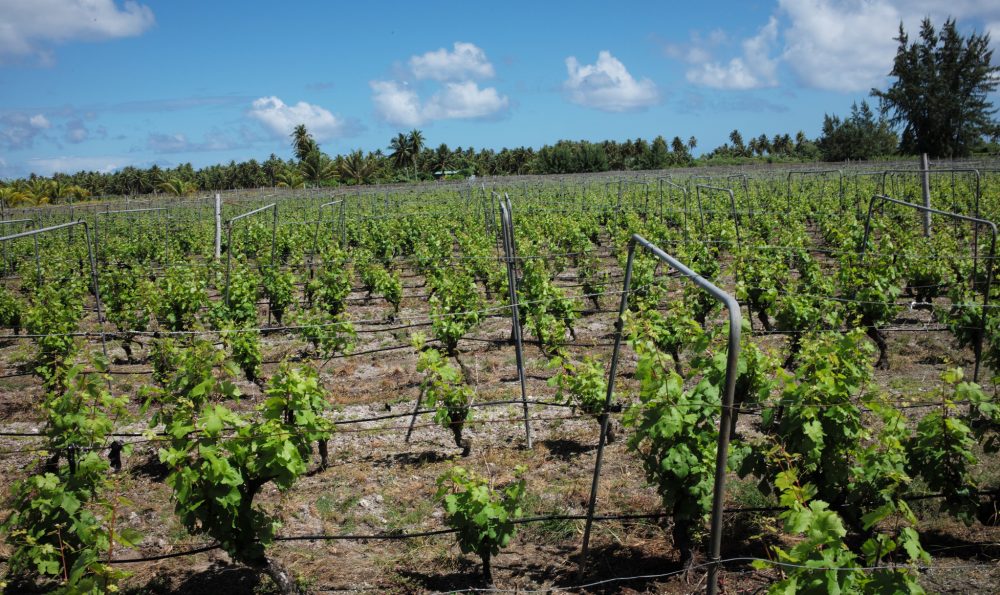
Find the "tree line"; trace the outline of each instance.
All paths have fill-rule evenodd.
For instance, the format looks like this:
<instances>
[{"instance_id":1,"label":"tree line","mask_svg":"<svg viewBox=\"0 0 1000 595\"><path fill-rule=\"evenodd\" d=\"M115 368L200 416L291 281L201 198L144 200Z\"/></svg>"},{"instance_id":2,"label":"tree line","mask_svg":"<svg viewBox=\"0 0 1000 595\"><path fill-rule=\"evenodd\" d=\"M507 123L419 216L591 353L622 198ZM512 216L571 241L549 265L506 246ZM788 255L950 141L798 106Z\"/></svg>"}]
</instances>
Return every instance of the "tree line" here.
<instances>
[{"instance_id":1,"label":"tree line","mask_svg":"<svg viewBox=\"0 0 1000 595\"><path fill-rule=\"evenodd\" d=\"M685 141L675 135L669 143L662 134L651 141L640 138L617 141L562 140L536 150L530 147L504 148L500 150L427 145L423 132L416 129L393 136L385 150L365 151L360 149L333 157L323 152L304 124L296 126L291 134L293 157L286 160L272 153L267 160L213 165L196 170L189 162L172 168L130 166L110 173L83 171L72 174L57 173L50 178L35 176L0 183L0 200L11 205L80 201L92 196L161 193L184 196L198 191L266 187L293 187L395 183L451 177L520 175L663 169L673 167L740 163L750 161L845 161L927 153L932 157L955 158L980 153L998 153L1000 130L989 95L1000 85L1000 67L991 65L990 34L961 36L954 19L947 19L939 33L928 18L923 20L918 39L912 42L900 24L897 53L889 76L894 79L887 90L872 89L870 95L878 101L875 109L866 101L853 104L848 116L824 114L821 137L809 139L804 132L768 134L744 137L738 129L731 131L728 141L695 159L692 153L699 143L693 135Z\"/></svg>"}]
</instances>

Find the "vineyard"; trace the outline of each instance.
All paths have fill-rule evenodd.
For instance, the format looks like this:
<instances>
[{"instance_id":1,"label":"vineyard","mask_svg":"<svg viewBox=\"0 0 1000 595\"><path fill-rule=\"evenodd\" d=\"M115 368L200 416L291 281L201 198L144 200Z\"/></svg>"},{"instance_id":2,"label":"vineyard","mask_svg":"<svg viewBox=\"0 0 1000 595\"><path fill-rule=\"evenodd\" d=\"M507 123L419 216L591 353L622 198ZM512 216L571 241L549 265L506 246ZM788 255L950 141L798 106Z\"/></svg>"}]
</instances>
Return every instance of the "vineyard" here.
<instances>
[{"instance_id":1,"label":"vineyard","mask_svg":"<svg viewBox=\"0 0 1000 595\"><path fill-rule=\"evenodd\" d=\"M64 206L5 210L0 225L0 499L0 591L61 593L406 592L497 590L515 592L987 592L1000 585L1000 402L1000 291L994 278L1000 181L997 165L940 165L928 173L931 209L923 206L920 171L902 169L722 171L496 179L364 189L262 190L214 197L103 200Z\"/></svg>"}]
</instances>

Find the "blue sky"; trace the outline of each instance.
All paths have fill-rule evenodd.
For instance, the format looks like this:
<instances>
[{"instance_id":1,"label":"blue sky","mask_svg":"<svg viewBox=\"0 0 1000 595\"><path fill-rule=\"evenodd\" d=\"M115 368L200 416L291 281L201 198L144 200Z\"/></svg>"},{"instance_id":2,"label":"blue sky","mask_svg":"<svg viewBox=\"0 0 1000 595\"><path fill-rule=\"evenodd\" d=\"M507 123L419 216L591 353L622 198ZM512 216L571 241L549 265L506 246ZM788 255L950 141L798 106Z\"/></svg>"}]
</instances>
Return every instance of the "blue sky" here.
<instances>
[{"instance_id":1,"label":"blue sky","mask_svg":"<svg viewBox=\"0 0 1000 595\"><path fill-rule=\"evenodd\" d=\"M429 144L469 147L540 146L564 138L589 140L696 136L701 151L721 144L735 127L746 137L804 130L809 137L818 135L824 113L844 114L874 86L884 87L896 46L894 38L900 20L913 34L925 14L939 24L954 15L963 31L991 32L995 49L1000 38L1000 2L972 0L750 0L739 2L429 2L288 2L283 4L220 0L0 0L0 178L85 170L109 171L128 165L202 165L292 155L287 134L296 123L305 123L327 153L383 149L397 132L420 128Z\"/></svg>"}]
</instances>

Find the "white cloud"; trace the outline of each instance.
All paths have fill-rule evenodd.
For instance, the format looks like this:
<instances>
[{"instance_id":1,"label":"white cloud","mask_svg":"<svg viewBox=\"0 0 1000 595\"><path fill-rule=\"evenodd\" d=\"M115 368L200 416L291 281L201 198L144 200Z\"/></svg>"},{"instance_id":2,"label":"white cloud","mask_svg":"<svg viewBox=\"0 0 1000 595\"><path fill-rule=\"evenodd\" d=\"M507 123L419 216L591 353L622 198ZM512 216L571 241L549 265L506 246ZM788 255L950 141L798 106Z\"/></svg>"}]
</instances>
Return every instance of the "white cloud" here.
<instances>
[{"instance_id":1,"label":"white cloud","mask_svg":"<svg viewBox=\"0 0 1000 595\"><path fill-rule=\"evenodd\" d=\"M453 52L441 49L409 58L409 72L404 78L410 75L417 80L433 80L441 83L433 94L425 100L421 98L421 92L404 81L396 80L375 80L370 82L372 97L377 117L390 124L397 126L417 126L437 120L452 119L486 119L499 117L509 109L510 101L507 96L501 95L495 87L480 88L474 79L494 77L494 69L483 51L472 43L455 42ZM425 83L421 91L427 91Z\"/></svg>"},{"instance_id":2,"label":"white cloud","mask_svg":"<svg viewBox=\"0 0 1000 595\"><path fill-rule=\"evenodd\" d=\"M611 112L620 112L638 110L654 104L659 100L659 93L655 84L647 78L636 81L622 63L607 51L600 51L597 62L591 65L581 65L575 57L571 56L566 59L568 77L563 86L570 100L578 104Z\"/></svg>"},{"instance_id":3,"label":"white cloud","mask_svg":"<svg viewBox=\"0 0 1000 595\"><path fill-rule=\"evenodd\" d=\"M782 57L804 85L821 89L845 92L865 91L882 83L890 70L897 47L896 36L901 18L900 12L887 2L880 0L865 2L857 0L779 0L780 9L789 17L790 25L785 34L786 47Z\"/></svg>"},{"instance_id":4,"label":"white cloud","mask_svg":"<svg viewBox=\"0 0 1000 595\"><path fill-rule=\"evenodd\" d=\"M422 102L417 93L404 84L393 81L373 81L371 85L377 115L390 124L402 126L417 126L434 120L453 119L484 119L498 116L508 109L510 100L491 87L481 89L474 81L456 82L446 83L441 90L432 95L426 102Z\"/></svg>"},{"instance_id":5,"label":"white cloud","mask_svg":"<svg viewBox=\"0 0 1000 595\"><path fill-rule=\"evenodd\" d=\"M994 0L952 0L946 3L935 0L778 0L775 13L756 35L742 41L740 55L721 61L712 58L727 40L725 33L717 30L704 37L694 31L687 44L665 44L665 54L689 65L685 78L695 85L717 89L746 90L778 85L778 66L785 63L803 86L843 92L858 92L885 85L898 45L895 39L901 21L912 40L918 35L921 20L926 16L939 28L947 17L956 18L963 31L971 25L982 32L992 32L994 48L1000 49L995 33L1000 32L1000 4Z\"/></svg>"},{"instance_id":6,"label":"white cloud","mask_svg":"<svg viewBox=\"0 0 1000 595\"><path fill-rule=\"evenodd\" d=\"M921 21L926 15L938 29L949 16L957 19L960 28L969 27L969 20L984 22L985 28L977 32L1000 32L1000 4L993 0L952 0L946 3L935 0L779 0L780 9L789 20L789 26L785 33L786 47L782 57L804 85L821 89L846 92L864 91L885 84L899 43L895 39L901 21L912 42L917 37ZM994 47L999 42L993 34Z\"/></svg>"},{"instance_id":7,"label":"white cloud","mask_svg":"<svg viewBox=\"0 0 1000 595\"><path fill-rule=\"evenodd\" d=\"M51 124L47 118L42 114L37 114L29 117L29 124L34 128L43 129L47 129L51 127Z\"/></svg>"},{"instance_id":8,"label":"white cloud","mask_svg":"<svg viewBox=\"0 0 1000 595\"><path fill-rule=\"evenodd\" d=\"M454 42L453 46L454 50L450 52L443 48L417 56L412 56L409 60L410 71L418 80L429 79L440 81L492 78L495 74L492 64L487 60L485 52L480 48L472 43L460 42Z\"/></svg>"},{"instance_id":9,"label":"white cloud","mask_svg":"<svg viewBox=\"0 0 1000 595\"><path fill-rule=\"evenodd\" d=\"M350 126L346 121L335 116L325 108L302 101L294 105L288 105L275 95L255 99L247 115L257 120L275 137L288 137L296 125L303 124L318 142L344 136L348 134Z\"/></svg>"},{"instance_id":10,"label":"white cloud","mask_svg":"<svg viewBox=\"0 0 1000 595\"><path fill-rule=\"evenodd\" d=\"M697 85L717 89L744 90L776 86L777 82L777 71L778 59L771 56L772 49L776 42L778 34L778 20L772 16L768 23L760 29L756 35L743 41L741 45L742 54L731 59L725 64L712 60L710 51L694 42L681 58L691 66L686 73L686 80ZM724 40L714 35L710 41L712 45L717 45Z\"/></svg>"},{"instance_id":11,"label":"white cloud","mask_svg":"<svg viewBox=\"0 0 1000 595\"><path fill-rule=\"evenodd\" d=\"M381 119L393 125L410 126L417 126L423 123L423 119L419 96L404 83L399 83L395 81L372 81L370 85L372 89L376 113Z\"/></svg>"},{"instance_id":12,"label":"white cloud","mask_svg":"<svg viewBox=\"0 0 1000 595\"><path fill-rule=\"evenodd\" d=\"M496 89L492 87L480 89L474 81L445 84L444 89L434 94L428 102L424 109L425 118L433 120L440 119L469 119L486 118L494 116L508 108L509 102L508 97L500 95Z\"/></svg>"},{"instance_id":13,"label":"white cloud","mask_svg":"<svg viewBox=\"0 0 1000 595\"><path fill-rule=\"evenodd\" d=\"M120 8L116 0L4 0L0 22L0 61L6 56L36 56L44 62L51 61L50 45L75 41L95 41L139 35L154 24L155 18L150 8L131 0L126 0Z\"/></svg>"},{"instance_id":14,"label":"white cloud","mask_svg":"<svg viewBox=\"0 0 1000 595\"><path fill-rule=\"evenodd\" d=\"M51 128L51 124L47 118L41 114L30 115L22 112L11 112L0 116L0 146L10 150L18 150L32 147L36 138L46 130Z\"/></svg>"}]
</instances>

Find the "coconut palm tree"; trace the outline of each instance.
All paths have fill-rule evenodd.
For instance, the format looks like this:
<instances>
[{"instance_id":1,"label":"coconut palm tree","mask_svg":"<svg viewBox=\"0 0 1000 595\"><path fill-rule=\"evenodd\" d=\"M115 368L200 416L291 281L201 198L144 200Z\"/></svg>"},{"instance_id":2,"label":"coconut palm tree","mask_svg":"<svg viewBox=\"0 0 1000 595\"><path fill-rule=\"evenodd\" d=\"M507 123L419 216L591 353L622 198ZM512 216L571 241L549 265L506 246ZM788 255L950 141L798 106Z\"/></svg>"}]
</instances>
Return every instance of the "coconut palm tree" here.
<instances>
[{"instance_id":1,"label":"coconut palm tree","mask_svg":"<svg viewBox=\"0 0 1000 595\"><path fill-rule=\"evenodd\" d=\"M197 189L196 185L190 182L185 181L177 177L171 177L158 186L159 189L169 194L176 196L182 196L194 193Z\"/></svg>"},{"instance_id":2,"label":"coconut palm tree","mask_svg":"<svg viewBox=\"0 0 1000 595\"><path fill-rule=\"evenodd\" d=\"M434 152L433 150L432 162L434 170L443 172L447 171L453 165L453 154L446 143L442 143Z\"/></svg>"},{"instance_id":3,"label":"coconut palm tree","mask_svg":"<svg viewBox=\"0 0 1000 595\"><path fill-rule=\"evenodd\" d=\"M370 182L377 168L377 162L371 155L365 156L359 148L346 156L340 161L339 168L339 174L342 180L358 184L366 184Z\"/></svg>"},{"instance_id":4,"label":"coconut palm tree","mask_svg":"<svg viewBox=\"0 0 1000 595\"><path fill-rule=\"evenodd\" d=\"M295 127L290 135L293 140L292 145L297 159L301 161L305 159L311 152L319 150L318 146L311 134L307 130L304 124L300 124Z\"/></svg>"},{"instance_id":5,"label":"coconut palm tree","mask_svg":"<svg viewBox=\"0 0 1000 595\"><path fill-rule=\"evenodd\" d=\"M299 171L292 169L286 169L276 174L276 186L280 187L295 188L305 188L305 180Z\"/></svg>"},{"instance_id":6,"label":"coconut palm tree","mask_svg":"<svg viewBox=\"0 0 1000 595\"><path fill-rule=\"evenodd\" d=\"M0 202L8 206L16 206L22 201L22 195L19 190L12 186L6 186L4 187L0 187Z\"/></svg>"},{"instance_id":7,"label":"coconut palm tree","mask_svg":"<svg viewBox=\"0 0 1000 595\"><path fill-rule=\"evenodd\" d=\"M332 160L326 155L317 149L309 152L301 161L299 167L302 177L307 181L314 184L321 184L336 177L336 169Z\"/></svg>"},{"instance_id":8,"label":"coconut palm tree","mask_svg":"<svg viewBox=\"0 0 1000 595\"><path fill-rule=\"evenodd\" d=\"M67 188L68 196L70 196L75 200L84 200L90 197L92 193L87 189L79 185L73 184L75 185L71 185Z\"/></svg>"},{"instance_id":9,"label":"coconut palm tree","mask_svg":"<svg viewBox=\"0 0 1000 595\"><path fill-rule=\"evenodd\" d=\"M413 162L413 155L411 148L410 139L404 133L399 133L396 137L392 139L388 148L392 151L390 157L394 166L400 169L404 169Z\"/></svg>"},{"instance_id":10,"label":"coconut palm tree","mask_svg":"<svg viewBox=\"0 0 1000 595\"><path fill-rule=\"evenodd\" d=\"M407 136L411 158L414 170L414 176L416 179L416 165L417 159L424 147L424 143L425 139L421 131L417 129L413 129Z\"/></svg>"}]
</instances>

